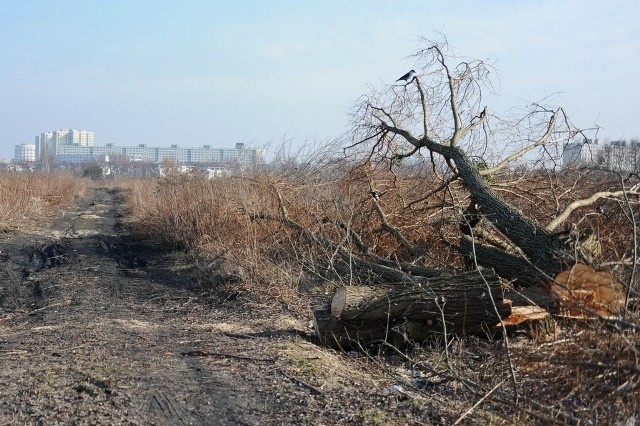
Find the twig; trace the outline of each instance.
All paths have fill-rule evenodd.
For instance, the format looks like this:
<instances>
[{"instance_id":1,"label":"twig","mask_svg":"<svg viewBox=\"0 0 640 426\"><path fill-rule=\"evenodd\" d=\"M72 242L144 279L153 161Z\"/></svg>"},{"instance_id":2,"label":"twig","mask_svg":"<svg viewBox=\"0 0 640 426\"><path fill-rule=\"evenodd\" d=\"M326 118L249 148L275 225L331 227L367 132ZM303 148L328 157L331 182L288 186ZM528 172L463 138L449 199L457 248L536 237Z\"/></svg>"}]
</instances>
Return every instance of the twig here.
<instances>
[{"instance_id":1,"label":"twig","mask_svg":"<svg viewBox=\"0 0 640 426\"><path fill-rule=\"evenodd\" d=\"M27 355L30 353L26 350L0 350L0 353L2 353L6 355Z\"/></svg>"},{"instance_id":2,"label":"twig","mask_svg":"<svg viewBox=\"0 0 640 426\"><path fill-rule=\"evenodd\" d=\"M390 224L385 214L377 200L375 196L371 196L372 202L377 212L382 223L382 229L388 232L394 236L411 255L418 255L416 248L402 233L399 229ZM373 192L373 189L370 190Z\"/></svg>"},{"instance_id":3,"label":"twig","mask_svg":"<svg viewBox=\"0 0 640 426\"><path fill-rule=\"evenodd\" d=\"M231 354L225 353L214 352L210 352L202 350L193 350L189 351L181 352L181 356L202 357L211 356L215 357L226 358L231 358L251 361L270 362L274 362L274 359L264 358L259 358L249 357Z\"/></svg>"},{"instance_id":4,"label":"twig","mask_svg":"<svg viewBox=\"0 0 640 426\"><path fill-rule=\"evenodd\" d=\"M37 312L48 309L54 307L62 305L67 305L71 303L71 300L64 300L66 301L51 304L37 309L33 310L29 312L29 315L31 315Z\"/></svg>"},{"instance_id":5,"label":"twig","mask_svg":"<svg viewBox=\"0 0 640 426\"><path fill-rule=\"evenodd\" d=\"M147 304L157 300L170 301L174 301L187 300L187 303L182 306L186 306L186 304L190 303L195 300L198 300L198 298L190 297L191 296L177 297L172 297L158 296L146 300L142 305L143 306Z\"/></svg>"},{"instance_id":6,"label":"twig","mask_svg":"<svg viewBox=\"0 0 640 426\"><path fill-rule=\"evenodd\" d=\"M631 271L627 286L624 305L624 311L623 315L626 317L628 310L629 301L632 288L634 282L636 269L636 265L638 261L638 249L637 230L637 226L634 213L630 203L627 191L625 189L624 180L621 176L621 182L623 190L623 194L626 205L629 210L631 220L632 224L633 250L633 262L634 266ZM633 191L632 187L629 191ZM637 185L633 187L637 187Z\"/></svg>"},{"instance_id":7,"label":"twig","mask_svg":"<svg viewBox=\"0 0 640 426\"><path fill-rule=\"evenodd\" d=\"M407 204L404 208L408 208L415 204L423 201L444 189L454 181L459 178L459 174L455 173L449 178L443 181L441 185L434 189L430 191L422 197L418 199L414 200Z\"/></svg>"},{"instance_id":8,"label":"twig","mask_svg":"<svg viewBox=\"0 0 640 426\"><path fill-rule=\"evenodd\" d=\"M457 419L453 424L454 426L458 424L466 417L470 414L487 398L500 386L504 383L505 380L503 380L496 385L488 392L483 396L470 408Z\"/></svg>"},{"instance_id":9,"label":"twig","mask_svg":"<svg viewBox=\"0 0 640 426\"><path fill-rule=\"evenodd\" d=\"M448 369L452 374L456 374L451 364L448 348L449 344L447 332L446 323L444 312L444 306L446 303L446 299L443 297L441 297L442 301L442 306L439 304L437 296L434 300L441 314L442 326L443 330L444 342L444 347L446 364Z\"/></svg>"},{"instance_id":10,"label":"twig","mask_svg":"<svg viewBox=\"0 0 640 426\"><path fill-rule=\"evenodd\" d=\"M307 383L297 378L291 376L286 373L281 369L277 370L287 378L295 382L299 385L308 389L313 393L320 396L325 396L325 392L321 389Z\"/></svg>"},{"instance_id":11,"label":"twig","mask_svg":"<svg viewBox=\"0 0 640 426\"><path fill-rule=\"evenodd\" d=\"M596 369L613 370L618 371L628 371L634 373L640 372L640 369L633 365L628 364L626 365L620 365L606 364L599 362L592 362L580 360L562 360L550 359L549 362L560 365L569 365L582 366L591 368Z\"/></svg>"},{"instance_id":12,"label":"twig","mask_svg":"<svg viewBox=\"0 0 640 426\"><path fill-rule=\"evenodd\" d=\"M501 327L503 340L505 347L514 393L514 402L518 401L519 396L517 388L517 381L515 369L512 360L510 347L505 325L496 305L490 286L479 267L475 249L475 240L473 228L468 224L470 232L474 266L477 270L485 284L495 312Z\"/></svg>"}]
</instances>

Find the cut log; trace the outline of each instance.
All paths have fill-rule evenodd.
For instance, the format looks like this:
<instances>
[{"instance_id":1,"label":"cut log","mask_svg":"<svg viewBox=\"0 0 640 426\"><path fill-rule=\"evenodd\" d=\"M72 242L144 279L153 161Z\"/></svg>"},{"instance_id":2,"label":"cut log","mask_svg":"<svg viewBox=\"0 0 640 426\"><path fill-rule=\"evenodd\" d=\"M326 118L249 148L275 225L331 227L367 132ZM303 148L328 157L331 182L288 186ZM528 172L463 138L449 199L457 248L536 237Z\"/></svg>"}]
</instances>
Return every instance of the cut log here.
<instances>
[{"instance_id":1,"label":"cut log","mask_svg":"<svg viewBox=\"0 0 640 426\"><path fill-rule=\"evenodd\" d=\"M510 305L503 302L501 282L493 270L482 270L435 278L419 283L404 283L371 287L359 286L342 287L337 290L329 305L318 308L314 314L316 334L323 345L343 348L385 341L399 347L415 342L420 342L432 337L445 334L475 334L488 331L511 312Z\"/></svg>"},{"instance_id":2,"label":"cut log","mask_svg":"<svg viewBox=\"0 0 640 426\"><path fill-rule=\"evenodd\" d=\"M557 301L552 296L549 289L549 286L543 285L537 286L514 288L505 291L504 298L512 302L512 306L516 307L523 306L523 307L536 306L545 310L552 314L555 314L559 312L559 307Z\"/></svg>"},{"instance_id":3,"label":"cut log","mask_svg":"<svg viewBox=\"0 0 640 426\"><path fill-rule=\"evenodd\" d=\"M545 276L543 272L535 267L527 260L514 254L507 253L498 248L474 242L469 236L462 236L460 240L460 250L467 260L472 264L475 257L477 264L493 268L497 273L501 277L512 282L520 287L534 287L538 286L545 281Z\"/></svg>"},{"instance_id":4,"label":"cut log","mask_svg":"<svg viewBox=\"0 0 640 426\"><path fill-rule=\"evenodd\" d=\"M584 318L592 316L598 316L606 318L615 317L624 307L626 293L623 285L616 280L611 273L604 271L597 271L586 264L577 264L557 275L551 286L551 295L558 301L562 314L569 317Z\"/></svg>"}]
</instances>

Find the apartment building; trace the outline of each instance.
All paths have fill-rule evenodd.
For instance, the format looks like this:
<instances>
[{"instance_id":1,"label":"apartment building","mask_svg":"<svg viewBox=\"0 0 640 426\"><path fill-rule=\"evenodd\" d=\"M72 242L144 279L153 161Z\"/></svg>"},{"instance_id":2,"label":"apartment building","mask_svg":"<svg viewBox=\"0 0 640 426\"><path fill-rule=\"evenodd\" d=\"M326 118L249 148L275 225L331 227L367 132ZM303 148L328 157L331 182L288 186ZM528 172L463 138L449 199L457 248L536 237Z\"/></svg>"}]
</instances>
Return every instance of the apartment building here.
<instances>
[{"instance_id":1,"label":"apartment building","mask_svg":"<svg viewBox=\"0 0 640 426\"><path fill-rule=\"evenodd\" d=\"M603 143L596 139L588 139L582 143L570 143L565 145L563 153L563 165L575 167L595 167L613 171L630 172L636 172L640 171L640 144L637 140L627 141L612 141L608 143Z\"/></svg>"},{"instance_id":2,"label":"apartment building","mask_svg":"<svg viewBox=\"0 0 640 426\"><path fill-rule=\"evenodd\" d=\"M88 161L93 161L97 158L109 158L113 160L119 158L125 158L129 161L154 163L158 164L167 161L173 161L183 164L198 165L229 166L234 165L246 168L252 168L256 165L264 163L265 153L263 149L248 148L242 143L236 143L235 148L213 148L210 144L202 147L182 148L176 144L168 147L152 147L142 144L135 146L118 146L111 143L104 146L92 146L62 145L58 147L56 159L60 162L77 163Z\"/></svg>"},{"instance_id":3,"label":"apartment building","mask_svg":"<svg viewBox=\"0 0 640 426\"><path fill-rule=\"evenodd\" d=\"M17 162L36 162L36 144L24 144L18 145L15 146L15 150L14 161Z\"/></svg>"},{"instance_id":4,"label":"apartment building","mask_svg":"<svg viewBox=\"0 0 640 426\"><path fill-rule=\"evenodd\" d=\"M95 137L94 132L84 130L68 129L61 129L61 130L45 132L35 137L36 160L42 161L49 156L57 156L60 152L60 148L64 146L79 147L89 147L94 145Z\"/></svg>"}]
</instances>

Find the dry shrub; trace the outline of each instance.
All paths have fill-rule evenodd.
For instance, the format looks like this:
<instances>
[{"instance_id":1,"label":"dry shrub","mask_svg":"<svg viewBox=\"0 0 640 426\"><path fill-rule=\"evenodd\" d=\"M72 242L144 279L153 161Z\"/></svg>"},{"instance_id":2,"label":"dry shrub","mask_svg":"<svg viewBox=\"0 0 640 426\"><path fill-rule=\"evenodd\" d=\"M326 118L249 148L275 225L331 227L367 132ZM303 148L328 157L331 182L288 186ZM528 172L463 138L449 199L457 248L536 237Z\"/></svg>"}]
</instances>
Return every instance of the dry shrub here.
<instances>
[{"instance_id":1,"label":"dry shrub","mask_svg":"<svg viewBox=\"0 0 640 426\"><path fill-rule=\"evenodd\" d=\"M229 274L239 278L240 286L258 301L273 300L277 297L290 302L296 302L295 291L298 277L289 262L298 252L289 240L291 231L277 220L252 220L250 214L255 212L275 211L274 197L269 187L254 178L226 178L209 180L203 177L175 174L162 179L131 181L125 185L130 189L128 203L135 232L145 238L153 238L169 249L191 250L225 262L217 262Z\"/></svg>"},{"instance_id":2,"label":"dry shrub","mask_svg":"<svg viewBox=\"0 0 640 426\"><path fill-rule=\"evenodd\" d=\"M54 173L30 173L0 172L0 223L17 225L29 221L36 221L53 212L70 205L78 199L85 195L89 184L85 179L79 178L67 173L58 172Z\"/></svg>"},{"instance_id":3,"label":"dry shrub","mask_svg":"<svg viewBox=\"0 0 640 426\"><path fill-rule=\"evenodd\" d=\"M577 322L573 320L564 324L564 334L556 341L536 346L535 350L529 345L515 349L515 359L522 382L521 396L534 399L557 412L571 413L574 418L590 421L594 424L634 424L628 422L638 415L640 407L640 362L637 330L614 330L594 321ZM546 412L542 418L552 417L552 413ZM637 315L634 319L638 324Z\"/></svg>"},{"instance_id":4,"label":"dry shrub","mask_svg":"<svg viewBox=\"0 0 640 426\"><path fill-rule=\"evenodd\" d=\"M565 170L558 173L544 170L531 171L525 170L520 173L507 172L497 176L496 189L507 201L527 215L542 224L547 224L559 214L566 206L575 201L586 198L597 192L604 191L616 191L621 189L621 180L617 174L602 171L584 170ZM619 261L623 258L628 257L633 246L632 224L625 203L619 199L602 198L591 205L575 210L555 232L568 234L573 233L575 238L593 234L599 246L592 251L595 256L592 260L597 264L606 264ZM627 181L626 188L631 187L634 182ZM637 196L630 201L637 206Z\"/></svg>"},{"instance_id":5,"label":"dry shrub","mask_svg":"<svg viewBox=\"0 0 640 426\"><path fill-rule=\"evenodd\" d=\"M332 265L339 259L335 248L340 244L366 257L370 254L410 261L427 266L450 267L460 263L458 256L441 239L442 234L455 235L458 224L449 217L451 202L438 195L421 203L407 205L406 200L419 197L431 190L439 182L418 176L399 177L387 169L372 169L365 165L348 165L340 160L330 164L312 165L291 170L276 170L249 176L208 180L200 176L175 174L161 179L132 181L128 185L130 189L129 204L135 229L141 236L154 238L170 249L196 250L225 259L227 267L243 279L245 289L261 300L279 300L289 303L299 302L299 282L304 281L354 281L358 277L333 270ZM376 200L388 220L411 240L417 242L413 253L382 229L382 220L370 193L373 187L382 194Z\"/></svg>"},{"instance_id":6,"label":"dry shrub","mask_svg":"<svg viewBox=\"0 0 640 426\"><path fill-rule=\"evenodd\" d=\"M441 424L452 424L469 409L465 424L523 425L588 424L622 425L636 417L640 408L640 361L638 354L637 332L632 330L614 331L594 322L573 320L562 324L562 332L555 341L534 343L524 338L511 339L509 348L510 356L506 356L507 349L489 340L476 338L450 339L448 352L443 349L444 343L435 343L410 352L413 368L405 373L410 376L403 382L408 386L421 386L420 395L429 400L445 400L449 407L455 407ZM515 372L515 385L510 376L510 362ZM452 372L463 380L458 381L449 376ZM473 382L476 386L464 386L463 381ZM441 403L440 412L446 413L446 405Z\"/></svg>"},{"instance_id":7,"label":"dry shrub","mask_svg":"<svg viewBox=\"0 0 640 426\"><path fill-rule=\"evenodd\" d=\"M332 267L341 260L335 247L342 246L365 258L376 256L454 272L465 264L455 247L459 240L464 209L469 205L469 192L456 182L441 190L442 180L427 164L415 164L394 170L389 163L351 163L343 159L273 170L250 176L208 180L203 177L176 174L163 179L140 181L136 184L130 202L138 231L156 238L170 249L197 249L224 256L239 264L252 263L252 276L267 272L286 276L289 287L304 275L356 283L360 277L345 270L335 271ZM509 171L493 178L502 196L526 214L543 223L550 221L562 207L574 200L585 196L599 184L599 190L603 190L603 181L583 175L529 172L520 174ZM594 208L578 210L568 218L577 230L590 230L600 237L604 248L597 262L612 262L629 250L631 225L620 205L606 207L605 214L593 213ZM617 279L623 282L629 271L611 271ZM614 228L607 221L612 218L618 221ZM269 291L275 291L280 286L269 284ZM394 235L390 228L401 234L405 241ZM615 188L614 180L607 184ZM273 275L263 281L273 281Z\"/></svg>"}]
</instances>

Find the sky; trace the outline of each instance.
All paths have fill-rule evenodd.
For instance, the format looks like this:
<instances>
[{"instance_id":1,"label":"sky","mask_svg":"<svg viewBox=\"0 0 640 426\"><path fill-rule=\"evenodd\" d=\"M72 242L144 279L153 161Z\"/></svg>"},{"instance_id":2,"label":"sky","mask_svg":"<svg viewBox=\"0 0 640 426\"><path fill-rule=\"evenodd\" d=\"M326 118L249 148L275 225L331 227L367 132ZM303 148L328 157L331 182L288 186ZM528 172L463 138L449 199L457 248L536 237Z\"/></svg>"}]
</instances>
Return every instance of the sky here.
<instances>
[{"instance_id":1,"label":"sky","mask_svg":"<svg viewBox=\"0 0 640 426\"><path fill-rule=\"evenodd\" d=\"M0 0L0 158L11 158L16 144L33 143L36 134L66 128L94 131L96 144L167 146L174 143L184 147L208 145L223 148L242 142L259 147L287 140L300 144L333 139L347 130L354 102L370 88L390 84L415 65L407 57L424 46L418 38L440 39L443 33L459 55L493 61L498 72L497 94L487 105L497 112L554 95L554 102L564 107L578 127L601 126L600 136L615 139L640 137L640 3L636 0L579 1L473 0L334 1L292 0L249 1L181 0Z\"/></svg>"}]
</instances>

